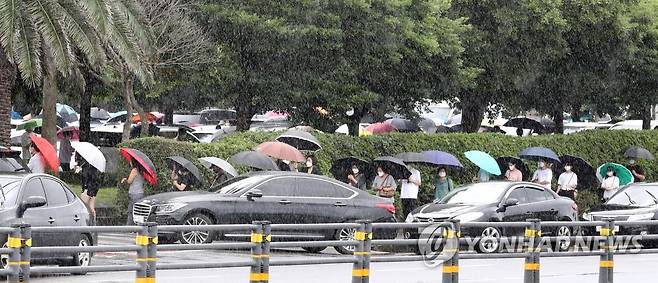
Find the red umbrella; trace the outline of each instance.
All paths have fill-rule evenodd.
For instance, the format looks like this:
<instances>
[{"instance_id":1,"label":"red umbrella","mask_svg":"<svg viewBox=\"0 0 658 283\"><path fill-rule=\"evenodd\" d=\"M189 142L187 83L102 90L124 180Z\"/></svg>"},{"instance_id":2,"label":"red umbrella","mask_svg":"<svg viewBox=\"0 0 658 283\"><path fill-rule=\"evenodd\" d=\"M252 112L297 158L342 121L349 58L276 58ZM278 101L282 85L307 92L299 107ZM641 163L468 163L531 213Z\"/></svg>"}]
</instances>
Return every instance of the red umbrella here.
<instances>
[{"instance_id":1,"label":"red umbrella","mask_svg":"<svg viewBox=\"0 0 658 283\"><path fill-rule=\"evenodd\" d=\"M72 136L71 139L74 140L79 140L80 138L80 132L79 127L73 126L68 126L61 129L57 132L57 136L58 140L63 140L64 138L64 133L67 132L71 132Z\"/></svg>"},{"instance_id":2,"label":"red umbrella","mask_svg":"<svg viewBox=\"0 0 658 283\"><path fill-rule=\"evenodd\" d=\"M157 120L158 118L153 114L149 112L147 112L145 113L148 122L153 122ZM141 118L139 114L134 114L131 119L132 123L139 123L141 120Z\"/></svg>"},{"instance_id":3,"label":"red umbrella","mask_svg":"<svg viewBox=\"0 0 658 283\"><path fill-rule=\"evenodd\" d=\"M155 172L155 167L152 161L142 152L138 150L129 148L121 148L120 151L122 156L128 161L134 160L141 166L145 169L143 173L143 176L148 183L152 185L157 184L157 176Z\"/></svg>"},{"instance_id":4,"label":"red umbrella","mask_svg":"<svg viewBox=\"0 0 658 283\"><path fill-rule=\"evenodd\" d=\"M301 162L306 159L300 151L294 147L285 143L274 141L270 142L266 142L261 144L256 147L256 151L277 159Z\"/></svg>"},{"instance_id":5,"label":"red umbrella","mask_svg":"<svg viewBox=\"0 0 658 283\"><path fill-rule=\"evenodd\" d=\"M45 139L32 133L30 136L32 142L36 147L39 151L43 157L47 165L51 168L53 172L58 172L59 162L57 152L54 146L49 142Z\"/></svg>"},{"instance_id":6,"label":"red umbrella","mask_svg":"<svg viewBox=\"0 0 658 283\"><path fill-rule=\"evenodd\" d=\"M389 123L383 123L379 122L381 123L375 123L370 125L365 129L368 131L374 134L382 134L392 132L396 130L394 126Z\"/></svg>"}]
</instances>

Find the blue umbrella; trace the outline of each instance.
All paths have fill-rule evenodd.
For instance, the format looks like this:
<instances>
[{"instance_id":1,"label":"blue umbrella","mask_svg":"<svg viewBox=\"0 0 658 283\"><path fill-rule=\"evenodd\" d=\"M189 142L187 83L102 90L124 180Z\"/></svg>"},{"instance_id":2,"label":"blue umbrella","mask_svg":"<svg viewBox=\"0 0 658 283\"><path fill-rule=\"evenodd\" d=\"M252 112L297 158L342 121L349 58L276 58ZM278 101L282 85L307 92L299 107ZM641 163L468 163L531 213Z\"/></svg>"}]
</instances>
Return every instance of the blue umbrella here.
<instances>
[{"instance_id":1,"label":"blue umbrella","mask_svg":"<svg viewBox=\"0 0 658 283\"><path fill-rule=\"evenodd\" d=\"M558 156L555 152L550 149L543 147L531 147L523 150L518 156L524 159L539 161L537 160L551 160L559 163L561 162Z\"/></svg>"},{"instance_id":2,"label":"blue umbrella","mask_svg":"<svg viewBox=\"0 0 658 283\"><path fill-rule=\"evenodd\" d=\"M496 160L486 152L478 151L469 151L465 152L466 159L468 159L481 169L493 175L497 176L501 175L501 171L499 166Z\"/></svg>"},{"instance_id":3,"label":"blue umbrella","mask_svg":"<svg viewBox=\"0 0 658 283\"><path fill-rule=\"evenodd\" d=\"M452 154L441 151L425 151L421 153L426 156L430 161L434 165L451 167L456 168L463 168L463 166L457 158Z\"/></svg>"}]
</instances>

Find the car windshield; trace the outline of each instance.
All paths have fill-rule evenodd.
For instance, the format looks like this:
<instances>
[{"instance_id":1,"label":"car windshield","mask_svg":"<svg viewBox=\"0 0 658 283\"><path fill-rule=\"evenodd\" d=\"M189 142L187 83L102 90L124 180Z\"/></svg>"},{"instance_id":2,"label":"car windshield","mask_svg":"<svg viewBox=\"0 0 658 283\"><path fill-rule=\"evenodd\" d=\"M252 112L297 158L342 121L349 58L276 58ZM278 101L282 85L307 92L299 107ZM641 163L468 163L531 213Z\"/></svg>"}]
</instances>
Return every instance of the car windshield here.
<instances>
[{"instance_id":1,"label":"car windshield","mask_svg":"<svg viewBox=\"0 0 658 283\"><path fill-rule=\"evenodd\" d=\"M259 177L239 176L228 180L218 186L219 190L215 191L220 194L227 195L231 195L239 193L242 190L262 181L265 177Z\"/></svg>"},{"instance_id":2,"label":"car windshield","mask_svg":"<svg viewBox=\"0 0 658 283\"><path fill-rule=\"evenodd\" d=\"M470 204L477 205L498 202L503 194L509 186L509 183L489 183L486 182L482 183L478 183L472 184L456 189L439 201L439 203L446 204Z\"/></svg>"},{"instance_id":3,"label":"car windshield","mask_svg":"<svg viewBox=\"0 0 658 283\"><path fill-rule=\"evenodd\" d=\"M606 203L606 205L639 206L649 206L658 204L658 186L645 186L629 186L623 189L616 194L609 200Z\"/></svg>"},{"instance_id":4,"label":"car windshield","mask_svg":"<svg viewBox=\"0 0 658 283\"><path fill-rule=\"evenodd\" d=\"M17 202L20 183L19 179L9 183L3 184L0 195L0 207L5 208L14 206Z\"/></svg>"}]
</instances>

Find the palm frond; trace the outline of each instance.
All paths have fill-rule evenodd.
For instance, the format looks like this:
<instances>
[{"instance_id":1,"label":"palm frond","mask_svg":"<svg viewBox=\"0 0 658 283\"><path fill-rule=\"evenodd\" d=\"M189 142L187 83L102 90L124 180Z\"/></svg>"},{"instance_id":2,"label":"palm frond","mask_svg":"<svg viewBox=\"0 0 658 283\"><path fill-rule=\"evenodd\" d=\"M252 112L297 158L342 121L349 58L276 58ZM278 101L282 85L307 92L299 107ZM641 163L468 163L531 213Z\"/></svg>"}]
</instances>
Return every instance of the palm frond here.
<instances>
[{"instance_id":1,"label":"palm frond","mask_svg":"<svg viewBox=\"0 0 658 283\"><path fill-rule=\"evenodd\" d=\"M73 62L73 57L72 48L69 40L61 25L61 16L56 13L51 1L43 0L32 0L28 6L29 11L33 16L38 29L44 42L51 50L55 64L59 72L66 76L71 72L71 62Z\"/></svg>"},{"instance_id":2,"label":"palm frond","mask_svg":"<svg viewBox=\"0 0 658 283\"><path fill-rule=\"evenodd\" d=\"M40 83L42 75L41 68L41 41L37 29L28 12L27 6L24 1L19 1L16 20L16 37L15 48L13 56L23 79L29 86L35 86Z\"/></svg>"},{"instance_id":3,"label":"palm frond","mask_svg":"<svg viewBox=\"0 0 658 283\"><path fill-rule=\"evenodd\" d=\"M0 46L2 46L8 55L13 53L14 43L17 31L17 26L16 19L18 16L18 0L0 0ZM12 56L8 56L9 60L13 62Z\"/></svg>"},{"instance_id":4,"label":"palm frond","mask_svg":"<svg viewBox=\"0 0 658 283\"><path fill-rule=\"evenodd\" d=\"M88 18L89 22L94 25L101 37L107 34L107 27L111 25L111 21L112 17L108 0L76 0L77 4L81 6L85 10L85 14Z\"/></svg>"},{"instance_id":5,"label":"palm frond","mask_svg":"<svg viewBox=\"0 0 658 283\"><path fill-rule=\"evenodd\" d=\"M152 72L142 60L146 57L144 51L139 44L137 40L129 27L127 18L118 11L112 8L112 10L114 17L111 26L108 27L111 45L131 71L138 77L143 84L147 85L151 83L153 79Z\"/></svg>"},{"instance_id":6,"label":"palm frond","mask_svg":"<svg viewBox=\"0 0 658 283\"><path fill-rule=\"evenodd\" d=\"M54 4L54 6L62 17L63 26L67 31L74 45L79 48L93 66L104 65L106 62L106 57L100 41L94 29L89 23L83 14L80 6L70 0L61 0Z\"/></svg>"},{"instance_id":7,"label":"palm frond","mask_svg":"<svg viewBox=\"0 0 658 283\"><path fill-rule=\"evenodd\" d=\"M139 40L141 44L145 50L150 49L150 45L152 41L152 36L148 28L148 24L146 22L147 18L144 9L134 0L114 0L115 4L113 5L121 14L125 15L124 17L127 21L128 26Z\"/></svg>"}]
</instances>

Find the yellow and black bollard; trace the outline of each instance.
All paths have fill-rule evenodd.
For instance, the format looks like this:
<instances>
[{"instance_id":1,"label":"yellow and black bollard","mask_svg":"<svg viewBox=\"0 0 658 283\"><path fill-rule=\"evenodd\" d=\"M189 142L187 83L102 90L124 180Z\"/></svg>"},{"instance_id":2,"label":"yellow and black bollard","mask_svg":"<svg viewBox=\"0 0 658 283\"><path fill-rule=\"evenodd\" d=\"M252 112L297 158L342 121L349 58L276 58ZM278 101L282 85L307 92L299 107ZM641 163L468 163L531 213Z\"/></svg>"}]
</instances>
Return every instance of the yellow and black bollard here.
<instances>
[{"instance_id":1,"label":"yellow and black bollard","mask_svg":"<svg viewBox=\"0 0 658 283\"><path fill-rule=\"evenodd\" d=\"M265 283L269 282L269 270L270 248L270 242L272 241L270 221L262 221L263 239L261 247L261 253L260 257L261 261L261 283Z\"/></svg>"},{"instance_id":2,"label":"yellow and black bollard","mask_svg":"<svg viewBox=\"0 0 658 283\"><path fill-rule=\"evenodd\" d=\"M31 228L29 224L14 224L12 226L13 230L7 238L7 247L14 250L9 254L8 265L13 272L8 277L8 282L12 283L21 282L29 282L30 254L30 249L32 244L31 235Z\"/></svg>"},{"instance_id":3,"label":"yellow and black bollard","mask_svg":"<svg viewBox=\"0 0 658 283\"><path fill-rule=\"evenodd\" d=\"M158 241L157 232L157 227L155 223L151 222L143 224L142 229L136 237L136 245L140 247L140 249L137 253L137 262L140 268L138 268L135 283L155 283L156 281L155 277L157 254L157 245Z\"/></svg>"},{"instance_id":4,"label":"yellow and black bollard","mask_svg":"<svg viewBox=\"0 0 658 283\"><path fill-rule=\"evenodd\" d=\"M366 240L369 243L372 238L372 227L368 232L368 227L369 221L361 220L356 222L360 225L358 226L354 235L354 240L358 242L355 248L354 255L355 261L353 266L352 277L352 283L360 283L369 282L369 264L370 248L366 246Z\"/></svg>"},{"instance_id":5,"label":"yellow and black bollard","mask_svg":"<svg viewBox=\"0 0 658 283\"><path fill-rule=\"evenodd\" d=\"M602 226L600 230L600 236L606 237L604 241L606 243L601 246L602 252L600 259L600 264L599 283L613 283L614 251L614 240L615 228L614 219L609 218L604 220L606 223L606 225Z\"/></svg>"},{"instance_id":6,"label":"yellow and black bollard","mask_svg":"<svg viewBox=\"0 0 658 283\"><path fill-rule=\"evenodd\" d=\"M249 279L251 283L257 283L268 282L269 278L268 274L262 272L263 263L263 244L264 240L263 229L263 225L261 221L255 221L251 223L256 226L252 229L251 238L251 242L253 245L251 250L252 264Z\"/></svg>"},{"instance_id":7,"label":"yellow and black bollard","mask_svg":"<svg viewBox=\"0 0 658 283\"><path fill-rule=\"evenodd\" d=\"M443 232L442 236L443 236L442 242L444 243L443 248L443 252L447 255L452 255L443 263L442 274L442 283L456 283L460 280L458 279L459 269L459 247L460 225L459 220L449 220L450 226L446 227Z\"/></svg>"},{"instance_id":8,"label":"yellow and black bollard","mask_svg":"<svg viewBox=\"0 0 658 283\"><path fill-rule=\"evenodd\" d=\"M527 250L528 254L525 259L524 270L524 283L539 283L540 279L540 268L539 255L540 251L541 229L541 225L539 219L529 219L530 224L527 228L526 226L525 235Z\"/></svg>"}]
</instances>

